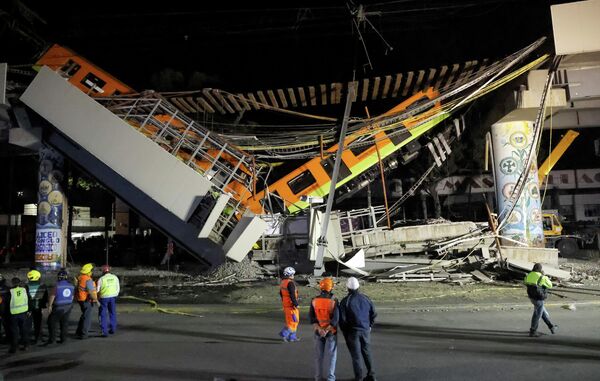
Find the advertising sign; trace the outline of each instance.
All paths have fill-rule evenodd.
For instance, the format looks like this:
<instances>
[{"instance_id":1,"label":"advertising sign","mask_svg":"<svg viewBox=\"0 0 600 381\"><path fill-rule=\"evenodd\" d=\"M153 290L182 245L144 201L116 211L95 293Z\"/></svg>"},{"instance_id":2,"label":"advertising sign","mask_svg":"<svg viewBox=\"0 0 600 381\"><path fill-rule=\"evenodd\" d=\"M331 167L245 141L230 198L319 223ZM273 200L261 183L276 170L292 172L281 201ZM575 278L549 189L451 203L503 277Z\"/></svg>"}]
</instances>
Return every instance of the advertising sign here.
<instances>
[{"instance_id":1,"label":"advertising sign","mask_svg":"<svg viewBox=\"0 0 600 381\"><path fill-rule=\"evenodd\" d=\"M62 232L63 220L64 196L62 185L64 179L63 166L64 161L62 156L48 147L41 147L39 154L38 191L38 203L37 212L35 262L38 267L49 269L53 269L60 268L63 250L64 240Z\"/></svg>"}]
</instances>

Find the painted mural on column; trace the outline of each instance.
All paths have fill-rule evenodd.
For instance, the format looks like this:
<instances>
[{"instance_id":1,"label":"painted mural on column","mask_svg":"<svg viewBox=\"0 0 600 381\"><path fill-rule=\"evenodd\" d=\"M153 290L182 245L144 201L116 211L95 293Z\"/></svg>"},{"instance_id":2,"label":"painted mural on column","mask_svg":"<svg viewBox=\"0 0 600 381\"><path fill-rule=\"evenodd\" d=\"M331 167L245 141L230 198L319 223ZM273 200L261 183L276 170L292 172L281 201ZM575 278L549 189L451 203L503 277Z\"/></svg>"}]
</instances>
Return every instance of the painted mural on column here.
<instances>
[{"instance_id":1,"label":"painted mural on column","mask_svg":"<svg viewBox=\"0 0 600 381\"><path fill-rule=\"evenodd\" d=\"M503 210L507 203L514 187L525 168L527 157L533 143L533 121L517 121L497 123L492 126L492 133L499 212ZM502 230L500 234L535 247L544 247L544 241L540 192L539 187L537 166L535 160L527 178L523 192L510 216L508 222Z\"/></svg>"},{"instance_id":2,"label":"painted mural on column","mask_svg":"<svg viewBox=\"0 0 600 381\"><path fill-rule=\"evenodd\" d=\"M63 166L64 160L62 156L51 148L44 146L39 151L38 194L38 204L36 228L36 239L35 262L37 267L48 269L56 269L61 267L61 262L63 250L64 240L62 232L63 221L64 195L62 186L64 178Z\"/></svg>"}]
</instances>

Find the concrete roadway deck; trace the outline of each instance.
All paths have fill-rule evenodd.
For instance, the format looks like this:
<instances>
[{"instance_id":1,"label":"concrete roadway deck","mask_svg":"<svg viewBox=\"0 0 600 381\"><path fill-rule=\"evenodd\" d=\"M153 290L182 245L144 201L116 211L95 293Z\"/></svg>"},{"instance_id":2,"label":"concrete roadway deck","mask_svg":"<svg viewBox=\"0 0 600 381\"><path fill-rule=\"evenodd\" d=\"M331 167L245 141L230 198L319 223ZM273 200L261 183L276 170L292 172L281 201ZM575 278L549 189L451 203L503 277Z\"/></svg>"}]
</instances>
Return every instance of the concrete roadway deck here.
<instances>
[{"instance_id":1,"label":"concrete roadway deck","mask_svg":"<svg viewBox=\"0 0 600 381\"><path fill-rule=\"evenodd\" d=\"M282 313L271 306L210 305L193 308L202 318L151 312L141 306L120 304L119 332L111 338L93 338L82 341L74 339L65 344L48 347L37 346L15 355L6 354L6 346L0 347L0 373L7 379L56 380L149 380L154 379L189 380L312 380L312 339L304 312L299 330L302 341L295 343L282 343L276 335L282 325ZM560 307L565 303L559 300L549 306L550 317L561 327L557 335L550 335L544 326L540 330L548 334L538 338L526 337L532 308L527 305L473 305L394 308L379 305L379 318L373 333L372 343L378 378L382 380L596 380L600 379L600 305L595 301L578 304L575 312ZM349 354L340 335L337 372L338 379L347 380L353 377ZM75 309L72 314L73 326L79 314Z\"/></svg>"}]
</instances>

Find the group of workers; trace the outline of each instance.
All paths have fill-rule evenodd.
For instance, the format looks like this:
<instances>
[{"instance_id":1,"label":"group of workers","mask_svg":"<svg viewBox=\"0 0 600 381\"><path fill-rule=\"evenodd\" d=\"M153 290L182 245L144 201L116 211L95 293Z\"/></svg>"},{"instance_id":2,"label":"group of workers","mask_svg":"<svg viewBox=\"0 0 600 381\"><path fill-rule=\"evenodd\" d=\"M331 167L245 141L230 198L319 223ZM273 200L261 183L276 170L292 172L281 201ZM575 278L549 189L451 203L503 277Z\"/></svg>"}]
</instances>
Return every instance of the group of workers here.
<instances>
[{"instance_id":1,"label":"group of workers","mask_svg":"<svg viewBox=\"0 0 600 381\"><path fill-rule=\"evenodd\" d=\"M69 275L65 269L60 269L57 274L56 282L51 286L41 283L41 272L34 268L27 273L28 282L24 284L18 276L11 279L11 288L0 274L0 317L5 333L5 338L9 345L9 353L15 353L20 343L22 350L27 350L31 344L36 345L41 338L43 310L47 308L48 312L47 324L48 328L48 338L44 345L54 344L58 329L60 326L60 338L56 343L64 343L67 339L69 317L71 312L74 300L80 305L81 313L76 333L76 338L83 339L88 337L90 329L94 304L99 303L99 316L101 332L101 337L107 337L116 332L117 325L116 310L116 299L120 291L119 277L111 273L110 266L106 265L102 267L102 275L95 283L92 278L93 264L84 264L81 269L79 275L75 280L75 285L69 279ZM33 324L33 332L30 331Z\"/></svg>"},{"instance_id":2,"label":"group of workers","mask_svg":"<svg viewBox=\"0 0 600 381\"><path fill-rule=\"evenodd\" d=\"M349 278L346 285L348 294L339 303L333 293L334 283L331 276L325 275L319 284L320 294L312 299L309 312L310 320L313 329L314 353L314 380L319 381L325 377L328 381L336 380L335 373L337 354L337 333L340 328L351 356L355 380L376 380L370 348L370 333L377 315L372 302L367 296L359 292L360 282L354 277ZM550 279L545 275L541 263L536 263L531 271L525 276L524 283L527 288L527 294L534 307L529 334L530 337L539 337L538 328L540 319L544 321L553 335L557 332L558 325L552 323L544 304L552 285ZM297 286L294 281L295 269L287 266L283 272L283 279L280 285L280 293L285 319L285 326L279 333L285 342L298 342L297 330L299 323L299 296ZM366 369L366 377L363 378L363 361Z\"/></svg>"},{"instance_id":3,"label":"group of workers","mask_svg":"<svg viewBox=\"0 0 600 381\"><path fill-rule=\"evenodd\" d=\"M329 381L335 380L335 373L337 354L337 338L338 328L342 332L351 357L355 380L376 381L375 372L370 347L370 333L377 315L373 304L369 298L358 291L360 284L357 278L352 277L346 282L347 294L339 303L333 294L334 282L332 277L326 273L319 284L320 294L311 300L309 315L313 330L314 352L314 377L316 381L325 378ZM285 318L285 326L279 333L285 342L298 342L297 330L299 322L299 298L297 286L294 280L295 271L294 267L286 267L283 272L283 279L280 285L280 292ZM366 369L366 375L363 379L363 361Z\"/></svg>"}]
</instances>

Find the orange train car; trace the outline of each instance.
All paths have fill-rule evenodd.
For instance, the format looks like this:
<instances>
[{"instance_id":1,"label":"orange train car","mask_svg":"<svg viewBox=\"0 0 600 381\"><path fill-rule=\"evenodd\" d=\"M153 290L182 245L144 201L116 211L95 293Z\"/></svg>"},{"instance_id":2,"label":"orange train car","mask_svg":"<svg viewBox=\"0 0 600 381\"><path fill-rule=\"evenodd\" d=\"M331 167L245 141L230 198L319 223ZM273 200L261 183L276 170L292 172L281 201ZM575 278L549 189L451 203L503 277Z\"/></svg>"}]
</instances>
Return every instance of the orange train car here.
<instances>
[{"instance_id":1,"label":"orange train car","mask_svg":"<svg viewBox=\"0 0 600 381\"><path fill-rule=\"evenodd\" d=\"M302 200L303 196L323 197L328 195L338 144L335 144L327 150L328 156L324 159L317 157L312 159L269 186L254 197L250 197L242 202L252 211L259 214L264 213L264 199L268 196L266 192L277 195L284 203L284 209L291 213L295 213L308 207L308 203ZM377 149L382 159L387 157L417 137L410 133L411 127L420 123L423 118L417 116L403 122L401 128L389 136L384 130L373 135L377 145L376 148L375 144L346 149L342 153L342 160L336 188L353 179L377 163L379 159ZM417 104L435 99L439 94L434 89L430 88L415 94L384 114L382 116L388 116L404 111ZM345 138L344 146L348 146L360 136L372 129L374 126L368 126ZM427 112L426 117L439 110L441 105L437 104ZM439 123L442 118L433 120Z\"/></svg>"},{"instance_id":2,"label":"orange train car","mask_svg":"<svg viewBox=\"0 0 600 381\"><path fill-rule=\"evenodd\" d=\"M53 70L58 72L63 76L72 84L87 94L95 96L113 96L134 93L133 89L99 68L89 61L68 48L55 44L44 53L36 63L34 68L43 66L47 66Z\"/></svg>"},{"instance_id":3,"label":"orange train car","mask_svg":"<svg viewBox=\"0 0 600 381\"><path fill-rule=\"evenodd\" d=\"M254 196L252 190L235 180L225 185L224 190L232 193L232 196L247 208L258 214L265 213L264 202L269 193L277 195L284 202L283 209L293 214L309 206L302 200L302 196L313 196L322 197L328 194L338 144L327 149L328 156L324 159L316 157L286 175ZM58 72L82 91L95 97L112 96L135 93L133 89L128 86L69 49L55 44L36 62L36 66L45 65ZM418 124L422 117L417 116L403 122L402 128L389 135L383 130L374 135L377 145L363 145L355 148L345 149L342 154L342 161L337 186L341 186L367 170L378 162L377 147L382 159L387 157L417 137L410 132L411 126ZM431 88L420 92L407 99L383 115L390 115L401 112L418 103L435 99L439 94ZM213 163L207 158L194 158L195 167L201 172L206 172ZM369 131L374 126L368 126L345 139L344 145L347 146L364 133ZM158 132L159 127L146 125L142 133L150 137ZM176 154L181 160L188 161L192 155L181 147ZM178 141L157 141L165 150L172 150ZM234 157L223 157L225 164L234 168L238 165ZM238 169L246 176L252 176L252 170L241 164ZM166 123L169 118L163 115L155 115L155 119L160 124ZM206 152L212 157L220 152L215 148ZM183 132L184 126L173 123L172 127ZM199 139L187 133L186 140L194 141ZM438 111L439 104L435 105L427 114ZM431 122L434 126L444 118L438 118ZM139 127L132 123L133 128Z\"/></svg>"}]
</instances>

